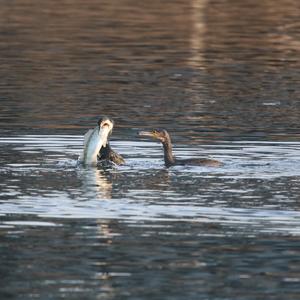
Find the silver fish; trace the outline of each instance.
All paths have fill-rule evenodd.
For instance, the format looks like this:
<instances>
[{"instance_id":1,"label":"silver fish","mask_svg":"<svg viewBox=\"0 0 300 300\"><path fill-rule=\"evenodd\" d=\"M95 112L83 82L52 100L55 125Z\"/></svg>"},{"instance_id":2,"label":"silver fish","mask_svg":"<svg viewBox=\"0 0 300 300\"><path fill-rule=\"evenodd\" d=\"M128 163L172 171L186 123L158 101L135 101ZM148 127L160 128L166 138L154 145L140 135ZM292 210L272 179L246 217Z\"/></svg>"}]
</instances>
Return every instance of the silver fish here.
<instances>
[{"instance_id":1,"label":"silver fish","mask_svg":"<svg viewBox=\"0 0 300 300\"><path fill-rule=\"evenodd\" d=\"M82 153L79 158L79 162L85 165L95 166L97 163L97 156L101 148L106 146L108 138L112 131L113 127L113 121L106 117L104 117L98 121L98 125L94 129L90 129L85 135L84 140L84 148Z\"/></svg>"}]
</instances>

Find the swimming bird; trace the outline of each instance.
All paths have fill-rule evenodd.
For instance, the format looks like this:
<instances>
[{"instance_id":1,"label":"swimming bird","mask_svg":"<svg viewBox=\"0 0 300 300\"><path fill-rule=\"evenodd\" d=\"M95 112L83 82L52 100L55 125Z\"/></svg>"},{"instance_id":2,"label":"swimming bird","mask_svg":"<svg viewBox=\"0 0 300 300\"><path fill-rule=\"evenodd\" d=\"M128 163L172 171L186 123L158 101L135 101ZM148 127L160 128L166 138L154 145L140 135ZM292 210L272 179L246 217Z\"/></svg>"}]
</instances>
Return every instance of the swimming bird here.
<instances>
[{"instance_id":1,"label":"swimming bird","mask_svg":"<svg viewBox=\"0 0 300 300\"><path fill-rule=\"evenodd\" d=\"M112 150L109 144L109 138L112 132L114 124L113 120L107 117L103 117L99 119L96 128L88 130L84 137L84 148L82 153L79 158L80 162L85 165L96 166L98 161L106 160L111 161L119 165L125 163L125 162L121 155Z\"/></svg>"},{"instance_id":2,"label":"swimming bird","mask_svg":"<svg viewBox=\"0 0 300 300\"><path fill-rule=\"evenodd\" d=\"M166 130L162 129L164 130L154 130L149 132L147 131L141 131L139 132L139 136L147 137L151 137L155 139L160 141L162 143L164 151L164 159L165 165L166 167L170 167L176 165L196 165L213 167L217 167L222 165L222 163L216 160L206 158L202 158L196 159L198 158L184 159L178 159L173 156L171 139L169 134Z\"/></svg>"}]
</instances>

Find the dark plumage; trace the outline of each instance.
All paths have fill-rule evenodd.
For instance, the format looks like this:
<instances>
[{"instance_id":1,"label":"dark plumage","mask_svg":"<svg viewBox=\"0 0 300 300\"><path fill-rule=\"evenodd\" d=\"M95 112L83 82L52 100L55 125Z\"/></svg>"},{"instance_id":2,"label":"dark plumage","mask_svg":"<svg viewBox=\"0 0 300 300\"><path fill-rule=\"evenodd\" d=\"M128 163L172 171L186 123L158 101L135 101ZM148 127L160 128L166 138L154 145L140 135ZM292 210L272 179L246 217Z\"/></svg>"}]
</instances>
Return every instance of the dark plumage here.
<instances>
[{"instance_id":1,"label":"dark plumage","mask_svg":"<svg viewBox=\"0 0 300 300\"><path fill-rule=\"evenodd\" d=\"M97 157L98 161L101 161L106 160L111 161L118 165L121 165L125 163L125 161L122 156L113 150L111 148L109 144L110 143L107 143L106 147L102 147L99 152Z\"/></svg>"},{"instance_id":2,"label":"dark plumage","mask_svg":"<svg viewBox=\"0 0 300 300\"><path fill-rule=\"evenodd\" d=\"M154 130L150 132L143 131L139 132L140 137L141 136L148 136L160 141L163 145L165 166L170 167L176 165L197 165L213 167L217 167L222 165L222 163L216 160L203 158L197 159L192 158L190 159L178 159L173 156L172 149L172 145L170 136L166 130Z\"/></svg>"}]
</instances>

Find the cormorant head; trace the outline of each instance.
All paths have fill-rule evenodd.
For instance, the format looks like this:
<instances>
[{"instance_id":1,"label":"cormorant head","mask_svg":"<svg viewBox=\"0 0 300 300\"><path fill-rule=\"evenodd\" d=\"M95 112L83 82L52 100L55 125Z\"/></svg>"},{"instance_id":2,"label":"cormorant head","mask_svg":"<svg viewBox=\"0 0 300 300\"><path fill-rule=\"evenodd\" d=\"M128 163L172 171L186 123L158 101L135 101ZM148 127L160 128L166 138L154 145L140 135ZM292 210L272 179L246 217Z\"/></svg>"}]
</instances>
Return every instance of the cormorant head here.
<instances>
[{"instance_id":1,"label":"cormorant head","mask_svg":"<svg viewBox=\"0 0 300 300\"><path fill-rule=\"evenodd\" d=\"M106 129L108 133L109 136L112 132L112 130L114 125L114 121L111 119L105 116L101 117L98 121L99 130L101 130Z\"/></svg>"},{"instance_id":2,"label":"cormorant head","mask_svg":"<svg viewBox=\"0 0 300 300\"><path fill-rule=\"evenodd\" d=\"M163 143L167 141L170 141L170 137L167 131L163 129L154 129L156 130L148 131L140 131L138 135L140 136L144 136L151 137L162 142Z\"/></svg>"}]
</instances>

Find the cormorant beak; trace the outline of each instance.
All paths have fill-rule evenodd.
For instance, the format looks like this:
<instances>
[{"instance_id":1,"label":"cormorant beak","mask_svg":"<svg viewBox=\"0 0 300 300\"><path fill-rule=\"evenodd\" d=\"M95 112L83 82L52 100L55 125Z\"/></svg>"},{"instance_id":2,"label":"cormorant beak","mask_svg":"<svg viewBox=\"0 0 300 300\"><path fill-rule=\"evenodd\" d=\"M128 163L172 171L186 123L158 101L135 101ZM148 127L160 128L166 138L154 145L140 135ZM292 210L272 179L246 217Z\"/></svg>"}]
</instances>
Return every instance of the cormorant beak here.
<instances>
[{"instance_id":1,"label":"cormorant beak","mask_svg":"<svg viewBox=\"0 0 300 300\"><path fill-rule=\"evenodd\" d=\"M145 131L142 131L138 132L139 137L140 136L149 137L155 138L155 134L152 132Z\"/></svg>"},{"instance_id":2,"label":"cormorant beak","mask_svg":"<svg viewBox=\"0 0 300 300\"><path fill-rule=\"evenodd\" d=\"M141 131L137 134L140 136L146 137L150 137L154 139L158 140L162 142L164 142L164 138L161 136L160 132L156 130L151 130L153 131Z\"/></svg>"}]
</instances>

